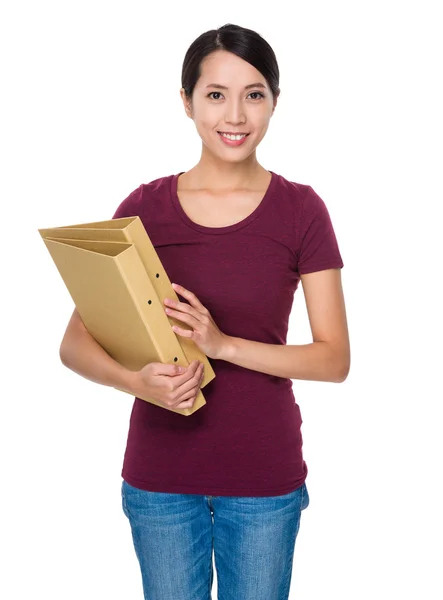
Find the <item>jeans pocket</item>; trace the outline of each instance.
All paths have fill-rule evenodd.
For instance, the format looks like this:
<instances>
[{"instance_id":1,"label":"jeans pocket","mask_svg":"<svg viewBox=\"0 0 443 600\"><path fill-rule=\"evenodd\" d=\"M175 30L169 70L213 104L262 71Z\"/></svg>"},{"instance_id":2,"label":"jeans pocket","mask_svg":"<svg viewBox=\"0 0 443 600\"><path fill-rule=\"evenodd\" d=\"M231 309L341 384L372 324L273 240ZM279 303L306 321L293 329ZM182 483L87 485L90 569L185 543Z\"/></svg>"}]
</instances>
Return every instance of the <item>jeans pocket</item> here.
<instances>
[{"instance_id":1,"label":"jeans pocket","mask_svg":"<svg viewBox=\"0 0 443 600\"><path fill-rule=\"evenodd\" d=\"M305 482L303 485L302 492L301 507L301 511L302 510L306 509L309 505L310 501L308 490Z\"/></svg>"},{"instance_id":2,"label":"jeans pocket","mask_svg":"<svg viewBox=\"0 0 443 600\"><path fill-rule=\"evenodd\" d=\"M125 482L123 479L121 487L121 496L122 508L125 515L129 520L129 514L127 506L125 491Z\"/></svg>"}]
</instances>

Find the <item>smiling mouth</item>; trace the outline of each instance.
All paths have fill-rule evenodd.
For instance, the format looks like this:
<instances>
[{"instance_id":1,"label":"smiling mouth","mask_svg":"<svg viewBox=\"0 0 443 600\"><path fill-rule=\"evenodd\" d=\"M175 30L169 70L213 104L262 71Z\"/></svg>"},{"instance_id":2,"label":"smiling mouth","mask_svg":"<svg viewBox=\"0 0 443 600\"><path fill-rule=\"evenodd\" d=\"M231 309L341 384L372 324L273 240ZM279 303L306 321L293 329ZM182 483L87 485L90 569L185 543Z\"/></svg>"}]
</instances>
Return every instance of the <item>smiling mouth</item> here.
<instances>
[{"instance_id":1,"label":"smiling mouth","mask_svg":"<svg viewBox=\"0 0 443 600\"><path fill-rule=\"evenodd\" d=\"M222 141L226 146L235 147L239 147L246 143L246 140L249 134L233 134L232 137L221 132L217 132L217 133Z\"/></svg>"},{"instance_id":2,"label":"smiling mouth","mask_svg":"<svg viewBox=\"0 0 443 600\"><path fill-rule=\"evenodd\" d=\"M248 133L243 132L233 133L229 132L217 131L217 133L231 135L242 135L246 136L250 134Z\"/></svg>"}]
</instances>

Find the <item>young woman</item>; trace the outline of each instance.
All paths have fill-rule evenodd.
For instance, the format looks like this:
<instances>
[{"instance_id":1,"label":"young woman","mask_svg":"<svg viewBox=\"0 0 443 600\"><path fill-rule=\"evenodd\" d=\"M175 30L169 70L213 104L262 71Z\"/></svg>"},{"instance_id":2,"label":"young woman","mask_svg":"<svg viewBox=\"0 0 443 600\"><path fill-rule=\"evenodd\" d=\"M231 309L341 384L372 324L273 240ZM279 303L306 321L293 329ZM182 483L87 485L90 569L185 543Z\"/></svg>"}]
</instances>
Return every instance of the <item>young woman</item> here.
<instances>
[{"instance_id":1,"label":"young woman","mask_svg":"<svg viewBox=\"0 0 443 600\"><path fill-rule=\"evenodd\" d=\"M191 170L163 177L139 186L119 206L113 218L139 215L181 302L164 303L167 313L188 327L175 329L176 335L191 338L208 357L217 376L204 389L206 405L188 417L167 408L193 406L204 373L195 362L182 374L174 364L149 363L140 372L130 372L114 361L88 333L75 310L61 345L61 359L70 369L98 383L128 390L135 395L122 473L122 507L130 523L135 550L141 569L144 597L150 600L210 600L215 558L219 600L285 600L289 595L295 542L303 509L310 503L306 485L307 467L302 454L301 415L292 390L292 379L344 382L350 367L350 351L341 277L342 259L326 205L309 185L292 182L258 164L255 150L266 133L279 96L279 72L275 54L267 42L254 31L230 24L200 35L189 47L183 63L181 96L187 116L193 120L203 144L200 160ZM286 345L288 321L295 292L301 279L314 342L306 345ZM144 394L162 401L164 409L137 397Z\"/></svg>"}]
</instances>

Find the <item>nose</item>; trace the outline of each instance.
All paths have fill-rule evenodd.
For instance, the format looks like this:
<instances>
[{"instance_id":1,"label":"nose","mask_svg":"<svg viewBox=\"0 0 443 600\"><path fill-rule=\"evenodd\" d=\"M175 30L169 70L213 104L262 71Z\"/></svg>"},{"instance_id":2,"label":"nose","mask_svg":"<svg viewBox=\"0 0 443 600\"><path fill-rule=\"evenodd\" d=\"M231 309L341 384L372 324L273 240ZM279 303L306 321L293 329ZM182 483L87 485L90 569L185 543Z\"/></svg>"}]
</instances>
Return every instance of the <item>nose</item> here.
<instances>
[{"instance_id":1,"label":"nose","mask_svg":"<svg viewBox=\"0 0 443 600\"><path fill-rule=\"evenodd\" d=\"M241 101L235 100L231 100L226 103L225 121L236 126L245 123L245 113L243 105Z\"/></svg>"}]
</instances>

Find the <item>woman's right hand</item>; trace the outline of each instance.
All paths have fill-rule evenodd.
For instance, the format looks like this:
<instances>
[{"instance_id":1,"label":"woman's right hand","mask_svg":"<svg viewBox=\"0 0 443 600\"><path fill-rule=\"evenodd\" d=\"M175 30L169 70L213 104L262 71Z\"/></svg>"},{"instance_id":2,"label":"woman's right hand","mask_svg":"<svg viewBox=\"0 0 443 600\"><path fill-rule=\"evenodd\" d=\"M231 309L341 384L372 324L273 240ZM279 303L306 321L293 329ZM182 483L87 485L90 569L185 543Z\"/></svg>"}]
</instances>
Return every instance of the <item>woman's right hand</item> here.
<instances>
[{"instance_id":1,"label":"woman's right hand","mask_svg":"<svg viewBox=\"0 0 443 600\"><path fill-rule=\"evenodd\" d=\"M179 373L180 365L155 362L149 363L137 372L137 377L133 392L136 396L152 398L160 402L168 409L175 408L187 408L192 407L201 385L204 375L204 365L195 359L186 369L185 373Z\"/></svg>"}]
</instances>

